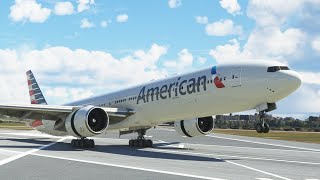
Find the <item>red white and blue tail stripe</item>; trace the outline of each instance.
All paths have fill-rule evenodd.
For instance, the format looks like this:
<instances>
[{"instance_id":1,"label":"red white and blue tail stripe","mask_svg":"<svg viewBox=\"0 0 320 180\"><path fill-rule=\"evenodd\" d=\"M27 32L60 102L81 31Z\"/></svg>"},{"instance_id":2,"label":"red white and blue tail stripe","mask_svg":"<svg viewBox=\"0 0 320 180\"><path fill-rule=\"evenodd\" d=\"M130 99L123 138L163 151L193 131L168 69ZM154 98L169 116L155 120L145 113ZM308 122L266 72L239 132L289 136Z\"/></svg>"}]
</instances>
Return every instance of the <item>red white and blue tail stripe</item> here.
<instances>
[{"instance_id":1,"label":"red white and blue tail stripe","mask_svg":"<svg viewBox=\"0 0 320 180\"><path fill-rule=\"evenodd\" d=\"M46 100L45 99L37 82L31 70L30 70L26 72L28 83L29 92L31 104L47 104Z\"/></svg>"}]
</instances>

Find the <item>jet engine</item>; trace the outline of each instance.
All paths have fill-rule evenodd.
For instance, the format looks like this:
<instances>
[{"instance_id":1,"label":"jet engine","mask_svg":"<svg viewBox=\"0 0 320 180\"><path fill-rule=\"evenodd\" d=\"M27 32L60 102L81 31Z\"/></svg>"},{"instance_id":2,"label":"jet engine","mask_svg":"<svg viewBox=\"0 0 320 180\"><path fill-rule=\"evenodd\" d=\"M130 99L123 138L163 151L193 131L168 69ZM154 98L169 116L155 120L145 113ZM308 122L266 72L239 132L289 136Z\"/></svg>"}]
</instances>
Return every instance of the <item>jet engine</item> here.
<instances>
[{"instance_id":1,"label":"jet engine","mask_svg":"<svg viewBox=\"0 0 320 180\"><path fill-rule=\"evenodd\" d=\"M70 135L72 135L76 137L88 137L97 135L102 133L108 126L109 122L109 118L107 112L100 108L99 108L92 106L86 106L84 107L79 109L69 115L66 119L66 123L65 125L66 129Z\"/></svg>"},{"instance_id":2,"label":"jet engine","mask_svg":"<svg viewBox=\"0 0 320 180\"><path fill-rule=\"evenodd\" d=\"M190 120L186 120L176 121L174 124L175 129L178 134L184 136L190 137L199 136L203 136L209 134L214 128L214 121L212 117L212 116L208 117L196 118Z\"/></svg>"}]
</instances>

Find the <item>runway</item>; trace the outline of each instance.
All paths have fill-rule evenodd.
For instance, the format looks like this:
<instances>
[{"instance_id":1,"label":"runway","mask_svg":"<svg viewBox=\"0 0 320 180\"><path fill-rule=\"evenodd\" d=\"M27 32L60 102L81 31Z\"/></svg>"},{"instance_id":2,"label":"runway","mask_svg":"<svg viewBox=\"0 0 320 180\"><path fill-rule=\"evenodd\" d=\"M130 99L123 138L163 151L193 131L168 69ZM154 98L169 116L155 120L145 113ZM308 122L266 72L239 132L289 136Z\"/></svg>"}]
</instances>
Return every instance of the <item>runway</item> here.
<instances>
[{"instance_id":1,"label":"runway","mask_svg":"<svg viewBox=\"0 0 320 180\"><path fill-rule=\"evenodd\" d=\"M70 144L71 137L56 137L43 134L36 131L27 131L0 129L0 179L86 179L165 179L211 179L215 180L224 179L255 179L260 180L283 179L299 179L310 180L320 179L320 144L299 143L267 139L263 139L219 134L212 134L204 137L188 138L180 137L174 130L166 128L157 128L146 131L154 142L154 147L141 149L128 147L128 140L136 135L126 135L119 138L117 133L108 133L95 138L96 148L84 150L72 148Z\"/></svg>"}]
</instances>

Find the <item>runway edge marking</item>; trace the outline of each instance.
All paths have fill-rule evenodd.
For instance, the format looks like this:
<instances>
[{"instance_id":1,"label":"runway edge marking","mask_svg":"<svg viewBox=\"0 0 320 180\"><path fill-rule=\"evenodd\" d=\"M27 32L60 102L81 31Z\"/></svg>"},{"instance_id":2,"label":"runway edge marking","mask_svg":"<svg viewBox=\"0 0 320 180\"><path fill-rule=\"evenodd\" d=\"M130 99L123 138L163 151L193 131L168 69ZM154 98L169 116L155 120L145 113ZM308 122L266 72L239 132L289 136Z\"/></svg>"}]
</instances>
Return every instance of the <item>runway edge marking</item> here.
<instances>
[{"instance_id":1,"label":"runway edge marking","mask_svg":"<svg viewBox=\"0 0 320 180\"><path fill-rule=\"evenodd\" d=\"M70 158L54 156L50 155L46 155L34 153L30 154L33 155L43 157L58 159L64 160L68 160L73 161L86 163L93 164L108 166L121 168L137 170L151 172L173 175L187 177L203 179L210 180L226 180L224 179L216 178L201 176L189 174L173 172L159 170L153 169L136 167L123 165L108 163L97 162L95 161L85 160Z\"/></svg>"},{"instance_id":2,"label":"runway edge marking","mask_svg":"<svg viewBox=\"0 0 320 180\"><path fill-rule=\"evenodd\" d=\"M231 164L246 168L254 171L258 172L275 177L286 180L292 180L278 175L261 170L244 165L230 161L221 159L219 158L214 157L212 158L227 162ZM161 152L169 152L179 154L181 153L182 154L200 155L203 155L211 157L214 155L212 154L195 153L191 152L179 152L167 150L158 150L150 149L150 151Z\"/></svg>"},{"instance_id":3,"label":"runway edge marking","mask_svg":"<svg viewBox=\"0 0 320 180\"><path fill-rule=\"evenodd\" d=\"M29 155L38 151L44 149L53 145L59 142L61 142L68 138L67 137L63 137L65 138L62 138L56 141L46 145L39 147L35 149L30 150L20 154L16 155L0 161L0 166L1 166L8 163L23 157Z\"/></svg>"}]
</instances>

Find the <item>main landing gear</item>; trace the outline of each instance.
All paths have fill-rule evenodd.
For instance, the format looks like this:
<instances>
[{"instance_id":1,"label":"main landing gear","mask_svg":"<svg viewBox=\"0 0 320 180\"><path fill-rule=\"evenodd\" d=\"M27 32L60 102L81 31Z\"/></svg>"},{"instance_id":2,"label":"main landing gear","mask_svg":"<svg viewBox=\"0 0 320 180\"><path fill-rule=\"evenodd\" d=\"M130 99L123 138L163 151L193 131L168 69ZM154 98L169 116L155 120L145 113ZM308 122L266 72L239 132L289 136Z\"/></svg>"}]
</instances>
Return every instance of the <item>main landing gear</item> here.
<instances>
[{"instance_id":1,"label":"main landing gear","mask_svg":"<svg viewBox=\"0 0 320 180\"><path fill-rule=\"evenodd\" d=\"M148 139L145 139L144 137L146 133L146 129L139 129L141 130L137 130L138 134L138 137L135 139L133 139L129 140L129 146L134 147L152 147L153 145L153 144L152 140Z\"/></svg>"},{"instance_id":2,"label":"main landing gear","mask_svg":"<svg viewBox=\"0 0 320 180\"><path fill-rule=\"evenodd\" d=\"M259 111L260 121L261 122L257 123L256 127L256 131L259 133L268 133L270 129L268 124L265 121L266 116L266 112L265 111L261 111L260 113Z\"/></svg>"},{"instance_id":3,"label":"main landing gear","mask_svg":"<svg viewBox=\"0 0 320 180\"><path fill-rule=\"evenodd\" d=\"M92 148L96 145L95 144L93 139L82 138L80 139L72 139L71 143L72 147L81 148Z\"/></svg>"}]
</instances>

